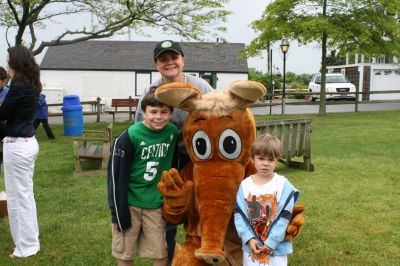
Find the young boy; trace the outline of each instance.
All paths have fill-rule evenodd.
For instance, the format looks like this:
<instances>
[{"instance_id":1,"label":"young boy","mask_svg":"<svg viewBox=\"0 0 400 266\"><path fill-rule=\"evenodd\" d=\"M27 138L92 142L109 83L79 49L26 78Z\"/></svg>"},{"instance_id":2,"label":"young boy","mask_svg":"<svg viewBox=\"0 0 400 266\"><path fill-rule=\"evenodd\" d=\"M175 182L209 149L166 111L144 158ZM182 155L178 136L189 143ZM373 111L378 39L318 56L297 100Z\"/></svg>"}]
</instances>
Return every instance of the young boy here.
<instances>
[{"instance_id":1,"label":"young boy","mask_svg":"<svg viewBox=\"0 0 400 266\"><path fill-rule=\"evenodd\" d=\"M287 265L287 254L292 253L292 243L288 241L284 241L288 224L291 218L293 207L299 196L299 192L285 177L273 172L276 166L280 157L281 145L279 139L269 134L257 138L252 145L251 152L252 159L257 172L242 181L237 196L237 207L235 211L235 223L236 229L243 243L243 266L258 265L263 265L276 266Z\"/></svg>"},{"instance_id":2,"label":"young boy","mask_svg":"<svg viewBox=\"0 0 400 266\"><path fill-rule=\"evenodd\" d=\"M143 122L138 122L131 126L115 140L109 162L108 173L108 192L109 204L112 215L112 255L117 258L118 265L133 265L133 259L138 246L139 257L148 257L153 259L153 265L167 265L167 249L166 245L164 223L161 208L163 198L157 189L157 185L160 179L162 171L170 169L172 163L177 133L177 127L169 122L172 116L173 108L159 102L154 95L155 89L151 89L144 97L141 103L144 118Z\"/></svg>"},{"instance_id":3,"label":"young boy","mask_svg":"<svg viewBox=\"0 0 400 266\"><path fill-rule=\"evenodd\" d=\"M40 93L38 98L39 100L39 105L35 113L34 126L36 131L41 122L42 124L46 134L49 139L55 139L54 135L49 125L48 120L48 107L47 103L45 99L46 96L44 94Z\"/></svg>"},{"instance_id":4,"label":"young boy","mask_svg":"<svg viewBox=\"0 0 400 266\"><path fill-rule=\"evenodd\" d=\"M2 103L9 90L9 88L7 86L8 80L8 76L6 70L2 67L0 67L0 107ZM5 133L6 128L5 123L4 121L0 121L0 173L3 159L3 143L1 142L5 136L6 132Z\"/></svg>"},{"instance_id":5,"label":"young boy","mask_svg":"<svg viewBox=\"0 0 400 266\"><path fill-rule=\"evenodd\" d=\"M4 100L5 97L9 90L9 88L7 86L8 80L8 76L6 70L2 67L0 67L0 106Z\"/></svg>"}]
</instances>

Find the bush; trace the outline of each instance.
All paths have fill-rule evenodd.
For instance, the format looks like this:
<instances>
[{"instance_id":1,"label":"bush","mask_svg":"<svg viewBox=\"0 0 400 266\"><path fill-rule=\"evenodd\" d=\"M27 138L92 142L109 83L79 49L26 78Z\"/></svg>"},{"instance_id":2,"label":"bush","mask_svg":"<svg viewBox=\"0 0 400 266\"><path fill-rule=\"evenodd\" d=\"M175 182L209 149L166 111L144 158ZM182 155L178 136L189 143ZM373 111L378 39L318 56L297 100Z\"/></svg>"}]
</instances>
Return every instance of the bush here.
<instances>
[{"instance_id":1,"label":"bush","mask_svg":"<svg viewBox=\"0 0 400 266\"><path fill-rule=\"evenodd\" d=\"M290 92L295 92L293 93L300 92L304 93L308 91L308 87L302 83L298 82L294 82L290 84L289 85ZM288 97L286 98L293 99L303 99L306 97L302 94L297 94L299 95L288 95Z\"/></svg>"}]
</instances>

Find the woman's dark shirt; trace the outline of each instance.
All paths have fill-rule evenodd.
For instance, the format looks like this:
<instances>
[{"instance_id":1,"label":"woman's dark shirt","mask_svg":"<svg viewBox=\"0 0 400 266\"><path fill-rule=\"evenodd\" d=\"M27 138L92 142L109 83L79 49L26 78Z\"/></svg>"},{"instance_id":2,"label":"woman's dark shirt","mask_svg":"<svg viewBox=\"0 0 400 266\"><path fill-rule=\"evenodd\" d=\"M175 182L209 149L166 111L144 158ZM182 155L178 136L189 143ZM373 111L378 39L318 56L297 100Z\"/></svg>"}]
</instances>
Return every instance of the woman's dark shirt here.
<instances>
[{"instance_id":1,"label":"woman's dark shirt","mask_svg":"<svg viewBox=\"0 0 400 266\"><path fill-rule=\"evenodd\" d=\"M0 107L0 120L6 120L6 130L5 135L11 137L31 137L35 135L35 129L33 125L34 117L35 112L38 106L38 96L35 89L31 86L24 82L18 80L11 83L10 89L3 102Z\"/></svg>"}]
</instances>

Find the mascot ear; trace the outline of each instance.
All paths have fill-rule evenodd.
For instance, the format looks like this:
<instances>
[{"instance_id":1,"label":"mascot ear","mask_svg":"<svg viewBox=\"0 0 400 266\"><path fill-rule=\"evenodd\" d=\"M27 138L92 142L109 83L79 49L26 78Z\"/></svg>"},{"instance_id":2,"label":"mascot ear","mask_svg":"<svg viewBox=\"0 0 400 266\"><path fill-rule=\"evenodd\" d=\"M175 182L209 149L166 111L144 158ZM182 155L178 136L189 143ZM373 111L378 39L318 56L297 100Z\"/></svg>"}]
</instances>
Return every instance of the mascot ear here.
<instances>
[{"instance_id":1,"label":"mascot ear","mask_svg":"<svg viewBox=\"0 0 400 266\"><path fill-rule=\"evenodd\" d=\"M201 93L199 89L190 83L178 82L166 84L161 86L156 89L155 94L156 98L163 103L164 103L173 107L177 107L183 110L187 111L191 111L193 105L193 101L201 97Z\"/></svg>"},{"instance_id":2,"label":"mascot ear","mask_svg":"<svg viewBox=\"0 0 400 266\"><path fill-rule=\"evenodd\" d=\"M230 87L227 91L231 96L233 100L237 102L237 104L243 108L244 108L255 102L260 98L265 95L267 91L264 85L260 83L255 81L243 80L237 80L239 81L234 81L230 86Z\"/></svg>"}]
</instances>

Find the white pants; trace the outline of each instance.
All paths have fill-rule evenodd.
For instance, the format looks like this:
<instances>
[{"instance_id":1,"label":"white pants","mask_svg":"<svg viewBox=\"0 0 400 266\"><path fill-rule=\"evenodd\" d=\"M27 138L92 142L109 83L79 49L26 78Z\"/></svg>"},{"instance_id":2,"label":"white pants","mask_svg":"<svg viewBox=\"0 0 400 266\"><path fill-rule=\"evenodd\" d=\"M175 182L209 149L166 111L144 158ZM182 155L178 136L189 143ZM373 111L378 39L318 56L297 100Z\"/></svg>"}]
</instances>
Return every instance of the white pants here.
<instances>
[{"instance_id":1,"label":"white pants","mask_svg":"<svg viewBox=\"0 0 400 266\"><path fill-rule=\"evenodd\" d=\"M5 184L7 197L7 205L9 220L11 234L15 245L14 255L20 257L27 257L35 254L40 250L39 235L36 205L33 190L33 181L34 165L39 149L37 141L35 137L25 138L18 138L6 137L3 141L4 167Z\"/></svg>"},{"instance_id":2,"label":"white pants","mask_svg":"<svg viewBox=\"0 0 400 266\"><path fill-rule=\"evenodd\" d=\"M268 264L260 263L258 261L254 262L251 260L250 255L249 253L245 252L243 252L243 266L287 266L288 264L287 255L281 256L271 256L270 260Z\"/></svg>"}]
</instances>

